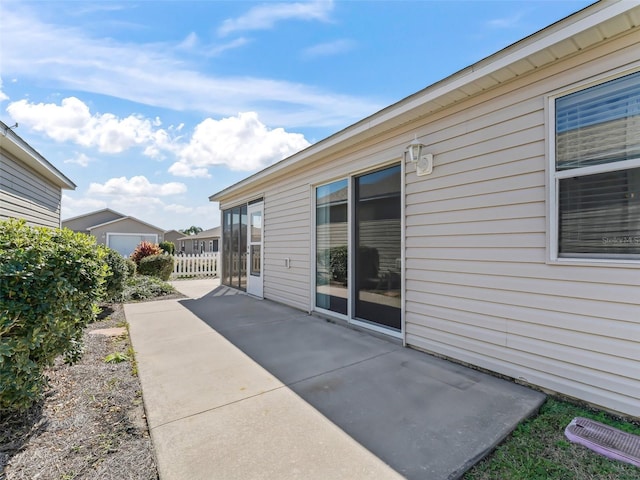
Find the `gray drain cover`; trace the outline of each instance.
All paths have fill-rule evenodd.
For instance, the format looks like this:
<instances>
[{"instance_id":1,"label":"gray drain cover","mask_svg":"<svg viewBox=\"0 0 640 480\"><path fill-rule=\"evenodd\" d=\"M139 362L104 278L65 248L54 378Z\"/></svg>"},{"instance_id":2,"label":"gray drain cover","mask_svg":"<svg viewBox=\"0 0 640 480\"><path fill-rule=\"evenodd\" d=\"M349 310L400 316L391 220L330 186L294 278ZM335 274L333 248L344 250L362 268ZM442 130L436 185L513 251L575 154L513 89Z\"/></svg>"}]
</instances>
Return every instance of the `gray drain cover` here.
<instances>
[{"instance_id":1,"label":"gray drain cover","mask_svg":"<svg viewBox=\"0 0 640 480\"><path fill-rule=\"evenodd\" d=\"M565 429L565 435L570 441L581 444L594 451L604 456L625 462L640 467L640 436L634 435L589 419L579 417L575 417Z\"/></svg>"}]
</instances>

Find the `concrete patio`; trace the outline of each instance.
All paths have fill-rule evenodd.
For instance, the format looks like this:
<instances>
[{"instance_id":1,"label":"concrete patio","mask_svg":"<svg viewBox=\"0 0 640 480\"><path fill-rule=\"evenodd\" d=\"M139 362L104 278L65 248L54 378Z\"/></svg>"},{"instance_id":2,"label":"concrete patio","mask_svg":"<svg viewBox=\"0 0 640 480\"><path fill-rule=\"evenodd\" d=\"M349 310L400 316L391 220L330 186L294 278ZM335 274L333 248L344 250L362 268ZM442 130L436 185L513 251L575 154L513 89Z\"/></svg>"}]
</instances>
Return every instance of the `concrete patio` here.
<instances>
[{"instance_id":1,"label":"concrete patio","mask_svg":"<svg viewBox=\"0 0 640 480\"><path fill-rule=\"evenodd\" d=\"M174 281L174 285L189 298L125 305L125 310L138 365L146 411L162 480L193 479L357 479L362 478L455 479L491 450L521 421L536 411L546 397L539 392L407 348L388 340L342 326L267 300L259 300L219 285L215 280Z\"/></svg>"}]
</instances>

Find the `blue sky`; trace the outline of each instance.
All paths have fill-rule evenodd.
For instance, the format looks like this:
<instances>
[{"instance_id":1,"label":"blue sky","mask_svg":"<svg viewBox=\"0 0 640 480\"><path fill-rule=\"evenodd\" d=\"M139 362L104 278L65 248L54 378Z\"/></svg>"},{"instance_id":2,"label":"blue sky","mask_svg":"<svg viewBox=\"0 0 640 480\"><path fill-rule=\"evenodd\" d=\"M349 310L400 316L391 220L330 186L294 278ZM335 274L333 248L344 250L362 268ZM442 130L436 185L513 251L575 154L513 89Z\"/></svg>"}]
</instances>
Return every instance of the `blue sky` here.
<instances>
[{"instance_id":1,"label":"blue sky","mask_svg":"<svg viewBox=\"0 0 640 480\"><path fill-rule=\"evenodd\" d=\"M208 202L208 196L483 58L592 3L588 1L324 1L295 2L201 1L0 1L0 119L9 125L19 122L16 132L79 186L76 190L63 192L62 219L107 207L166 229L182 229L194 225L209 228L219 224L218 205Z\"/></svg>"}]
</instances>

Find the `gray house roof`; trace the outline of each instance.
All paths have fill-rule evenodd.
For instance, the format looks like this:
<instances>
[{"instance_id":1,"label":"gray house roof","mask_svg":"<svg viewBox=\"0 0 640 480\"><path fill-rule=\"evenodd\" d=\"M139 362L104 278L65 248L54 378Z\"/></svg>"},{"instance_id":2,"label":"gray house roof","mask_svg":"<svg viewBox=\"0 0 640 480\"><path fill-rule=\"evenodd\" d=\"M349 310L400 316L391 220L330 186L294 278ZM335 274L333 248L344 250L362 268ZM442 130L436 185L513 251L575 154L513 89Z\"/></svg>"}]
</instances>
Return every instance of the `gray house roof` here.
<instances>
[{"instance_id":1,"label":"gray house roof","mask_svg":"<svg viewBox=\"0 0 640 480\"><path fill-rule=\"evenodd\" d=\"M131 220L138 223L160 232L164 232L163 228L158 227L143 221L135 217L129 216L123 216L123 217L103 223L95 225L88 227L88 231L102 227L115 224L121 222L125 220Z\"/></svg>"},{"instance_id":2,"label":"gray house roof","mask_svg":"<svg viewBox=\"0 0 640 480\"><path fill-rule=\"evenodd\" d=\"M164 232L164 229L145 222L135 217L129 216L107 208L65 219L61 222L63 226L76 231L90 232L91 230L111 224L115 224L127 219L131 220L146 226L159 232Z\"/></svg>"}]
</instances>

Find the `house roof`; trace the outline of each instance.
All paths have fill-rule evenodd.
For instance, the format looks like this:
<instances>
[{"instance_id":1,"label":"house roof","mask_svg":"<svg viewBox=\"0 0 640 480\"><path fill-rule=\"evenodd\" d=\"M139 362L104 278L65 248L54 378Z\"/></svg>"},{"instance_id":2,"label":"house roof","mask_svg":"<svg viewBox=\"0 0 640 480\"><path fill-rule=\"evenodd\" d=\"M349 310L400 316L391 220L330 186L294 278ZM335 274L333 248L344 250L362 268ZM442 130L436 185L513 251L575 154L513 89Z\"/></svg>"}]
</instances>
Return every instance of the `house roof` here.
<instances>
[{"instance_id":1,"label":"house roof","mask_svg":"<svg viewBox=\"0 0 640 480\"><path fill-rule=\"evenodd\" d=\"M176 239L176 241L189 240L194 240L208 238L217 237L221 237L221 227L219 226L210 229L204 230L198 234L192 235L187 235Z\"/></svg>"},{"instance_id":2,"label":"house roof","mask_svg":"<svg viewBox=\"0 0 640 480\"><path fill-rule=\"evenodd\" d=\"M164 233L164 229L161 228L143 221L135 217L122 214L113 210L105 207L104 209L98 210L73 217L63 220L62 223L64 225L77 220L85 218L89 218L105 213L109 213L116 217L110 220L88 225L82 225L83 229L89 232L93 229L120 222L127 219L132 220L153 229Z\"/></svg>"},{"instance_id":3,"label":"house roof","mask_svg":"<svg viewBox=\"0 0 640 480\"><path fill-rule=\"evenodd\" d=\"M87 230L91 231L91 230L109 225L112 225L121 222L125 220L131 220L144 225L157 231L164 232L164 229L153 225L131 216L125 216L120 218L119 218L106 222L88 227L87 226Z\"/></svg>"},{"instance_id":4,"label":"house roof","mask_svg":"<svg viewBox=\"0 0 640 480\"><path fill-rule=\"evenodd\" d=\"M73 217L68 218L63 220L63 222L67 222L75 220L86 217L88 217L105 212L109 212L119 217L120 218L126 217L126 215L120 213L108 208L103 208L105 209L98 210L83 214Z\"/></svg>"},{"instance_id":5,"label":"house roof","mask_svg":"<svg viewBox=\"0 0 640 480\"><path fill-rule=\"evenodd\" d=\"M408 97L330 136L325 139L210 196L209 201L220 201L233 195L239 194L259 182L276 178L293 168L304 166L328 155L344 150L374 137L380 133L427 116L461 101L487 91L537 69L559 61L607 39L619 35L640 25L640 4L621 0L609 0L595 3L563 19ZM408 136L407 143L413 139Z\"/></svg>"},{"instance_id":6,"label":"house roof","mask_svg":"<svg viewBox=\"0 0 640 480\"><path fill-rule=\"evenodd\" d=\"M44 177L52 183L62 189L73 190L77 187L75 184L18 135L14 132L12 128L0 121L0 147L4 150L10 153L29 167Z\"/></svg>"}]
</instances>

